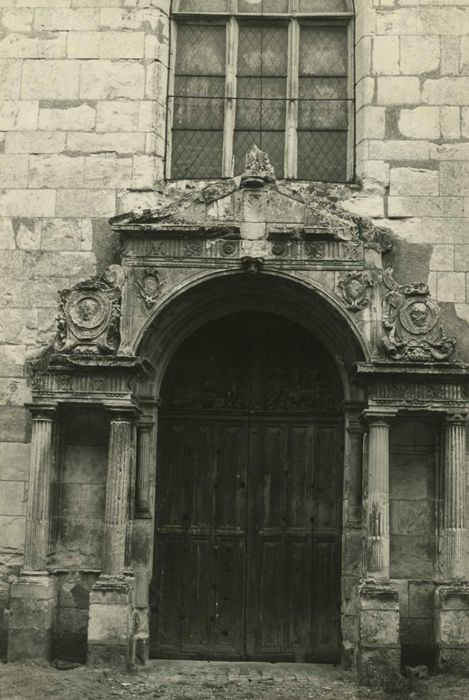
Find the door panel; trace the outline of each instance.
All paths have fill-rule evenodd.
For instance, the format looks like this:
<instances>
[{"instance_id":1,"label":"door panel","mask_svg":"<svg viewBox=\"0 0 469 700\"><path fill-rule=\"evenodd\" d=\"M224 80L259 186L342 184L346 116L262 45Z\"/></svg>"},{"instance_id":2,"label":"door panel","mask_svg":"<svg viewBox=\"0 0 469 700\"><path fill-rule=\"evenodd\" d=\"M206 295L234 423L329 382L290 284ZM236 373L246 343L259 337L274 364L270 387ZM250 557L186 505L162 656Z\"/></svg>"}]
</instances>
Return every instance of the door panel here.
<instances>
[{"instance_id":1,"label":"door panel","mask_svg":"<svg viewBox=\"0 0 469 700\"><path fill-rule=\"evenodd\" d=\"M342 421L339 410L341 396L334 366L314 339L303 330L271 315L240 314L210 325L183 345L171 364L162 391L164 404L160 414L155 519L155 560L151 592L151 655L161 657L314 660L332 660L338 657L339 636Z\"/></svg>"}]
</instances>

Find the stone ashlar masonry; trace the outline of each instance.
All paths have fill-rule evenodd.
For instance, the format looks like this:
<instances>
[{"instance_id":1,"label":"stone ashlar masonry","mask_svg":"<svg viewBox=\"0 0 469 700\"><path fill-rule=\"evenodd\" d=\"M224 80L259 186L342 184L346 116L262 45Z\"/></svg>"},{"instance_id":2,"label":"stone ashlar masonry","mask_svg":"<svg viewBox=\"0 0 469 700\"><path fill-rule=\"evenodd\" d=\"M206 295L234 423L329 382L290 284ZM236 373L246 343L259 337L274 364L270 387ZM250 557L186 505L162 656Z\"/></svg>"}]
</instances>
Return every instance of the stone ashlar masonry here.
<instances>
[{"instance_id":1,"label":"stone ashlar masonry","mask_svg":"<svg viewBox=\"0 0 469 700\"><path fill-rule=\"evenodd\" d=\"M54 337L57 291L91 275L115 261L116 252L107 218L124 211L155 206L168 188L185 188L187 183L164 183L166 101L170 31L170 0L0 0L0 534L0 610L8 605L10 587L23 561L31 421L23 405L32 398L24 370L26 358L36 356ZM469 360L469 0L357 0L355 4L356 170L360 185L329 188L350 211L372 217L395 233L394 250L389 259L400 282L426 281L440 304L447 329L458 337L459 359ZM84 517L97 510L85 494L97 491L84 481L80 486L80 504L73 505ZM72 600L71 584L64 594L64 609L72 611L63 624L70 625L77 608L83 612L87 602ZM410 601L414 593L403 566L398 573ZM6 616L0 616L0 646L5 637ZM90 548L88 567L100 567ZM102 483L102 473L89 476L89 483ZM427 627L431 624L425 611L419 613ZM396 484L394 501L403 509ZM78 435L79 449L89 449Z\"/></svg>"}]
</instances>

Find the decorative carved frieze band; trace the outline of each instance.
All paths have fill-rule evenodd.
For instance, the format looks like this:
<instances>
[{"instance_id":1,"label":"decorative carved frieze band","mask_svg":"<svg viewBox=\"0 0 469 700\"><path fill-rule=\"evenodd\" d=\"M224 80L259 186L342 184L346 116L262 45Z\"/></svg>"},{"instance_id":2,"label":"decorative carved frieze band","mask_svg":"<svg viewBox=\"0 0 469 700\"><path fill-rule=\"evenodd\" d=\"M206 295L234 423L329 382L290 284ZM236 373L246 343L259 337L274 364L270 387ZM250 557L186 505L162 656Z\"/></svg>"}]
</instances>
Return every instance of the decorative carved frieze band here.
<instances>
[{"instance_id":1,"label":"decorative carved frieze band","mask_svg":"<svg viewBox=\"0 0 469 700\"><path fill-rule=\"evenodd\" d=\"M393 271L389 268L384 272L383 279L385 285L388 290L384 300L385 305L383 325L384 329L383 343L387 353L392 359L416 362L424 362L449 361L455 352L456 339L447 335L440 321L440 310L438 304L430 296L428 285L421 283L406 285L399 285L393 278Z\"/></svg>"},{"instance_id":2,"label":"decorative carved frieze band","mask_svg":"<svg viewBox=\"0 0 469 700\"><path fill-rule=\"evenodd\" d=\"M112 265L100 275L78 283L71 288L60 291L60 301L57 319L57 337L54 350L61 353L79 353L114 354L118 351L120 339L121 292L125 279L125 273L122 267L118 265Z\"/></svg>"}]
</instances>

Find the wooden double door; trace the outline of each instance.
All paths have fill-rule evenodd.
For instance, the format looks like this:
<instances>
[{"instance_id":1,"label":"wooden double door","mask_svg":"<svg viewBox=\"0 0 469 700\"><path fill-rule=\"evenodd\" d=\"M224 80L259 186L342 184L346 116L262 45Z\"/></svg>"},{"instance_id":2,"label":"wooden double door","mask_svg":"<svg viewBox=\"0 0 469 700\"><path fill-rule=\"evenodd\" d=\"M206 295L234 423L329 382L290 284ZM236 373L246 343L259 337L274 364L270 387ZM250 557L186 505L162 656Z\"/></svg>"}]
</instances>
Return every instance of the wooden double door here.
<instances>
[{"instance_id":1,"label":"wooden double door","mask_svg":"<svg viewBox=\"0 0 469 700\"><path fill-rule=\"evenodd\" d=\"M181 346L168 371L162 391L163 403L159 425L156 492L154 573L151 589L151 656L181 658L295 660L336 660L339 652L340 594L340 539L342 476L342 421L340 415L340 390L335 368L320 346L302 329L270 314L237 314L207 326Z\"/></svg>"}]
</instances>

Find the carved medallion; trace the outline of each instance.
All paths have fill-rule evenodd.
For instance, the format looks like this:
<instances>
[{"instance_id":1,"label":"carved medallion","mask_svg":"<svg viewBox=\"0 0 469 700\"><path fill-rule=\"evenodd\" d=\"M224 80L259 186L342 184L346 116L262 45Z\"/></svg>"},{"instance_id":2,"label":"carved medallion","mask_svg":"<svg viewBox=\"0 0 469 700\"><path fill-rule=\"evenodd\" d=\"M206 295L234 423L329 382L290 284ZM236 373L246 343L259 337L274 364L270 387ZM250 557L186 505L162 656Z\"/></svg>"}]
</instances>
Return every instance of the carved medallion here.
<instances>
[{"instance_id":1,"label":"carved medallion","mask_svg":"<svg viewBox=\"0 0 469 700\"><path fill-rule=\"evenodd\" d=\"M286 255L287 251L287 246L283 243L274 243L272 246L272 254L277 257L281 257Z\"/></svg>"},{"instance_id":2,"label":"carved medallion","mask_svg":"<svg viewBox=\"0 0 469 700\"><path fill-rule=\"evenodd\" d=\"M203 253L203 241L190 241L185 244L184 249L184 255L191 257L201 256Z\"/></svg>"},{"instance_id":3,"label":"carved medallion","mask_svg":"<svg viewBox=\"0 0 469 700\"><path fill-rule=\"evenodd\" d=\"M237 251L237 246L234 242L228 241L227 241L223 243L222 247L222 251L223 255L228 256L233 256Z\"/></svg>"},{"instance_id":4,"label":"carved medallion","mask_svg":"<svg viewBox=\"0 0 469 700\"><path fill-rule=\"evenodd\" d=\"M160 293L162 284L159 277L155 271L151 269L145 269L140 278L135 282L138 292L138 294L143 301L147 309L149 309L155 304L156 300Z\"/></svg>"},{"instance_id":5,"label":"carved medallion","mask_svg":"<svg viewBox=\"0 0 469 700\"><path fill-rule=\"evenodd\" d=\"M121 288L125 279L125 273L119 265L113 265L101 274L91 279L78 283L73 287L60 292L59 312L57 318L57 338L54 349L60 352L116 353L120 342L119 326L120 322Z\"/></svg>"},{"instance_id":6,"label":"carved medallion","mask_svg":"<svg viewBox=\"0 0 469 700\"><path fill-rule=\"evenodd\" d=\"M383 323L385 334L383 338L383 343L389 355L395 360L422 361L448 361L454 353L456 343L456 339L447 335L440 322L440 310L437 303L431 298L428 286L422 283L407 285L398 285L392 275L392 269L388 269L384 272L383 280L388 292L385 297L385 311Z\"/></svg>"},{"instance_id":7,"label":"carved medallion","mask_svg":"<svg viewBox=\"0 0 469 700\"><path fill-rule=\"evenodd\" d=\"M325 257L325 247L324 243L320 242L306 242L305 245L305 253L308 258L320 259Z\"/></svg>"}]
</instances>

